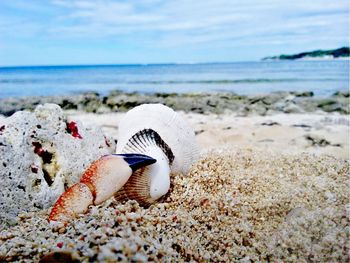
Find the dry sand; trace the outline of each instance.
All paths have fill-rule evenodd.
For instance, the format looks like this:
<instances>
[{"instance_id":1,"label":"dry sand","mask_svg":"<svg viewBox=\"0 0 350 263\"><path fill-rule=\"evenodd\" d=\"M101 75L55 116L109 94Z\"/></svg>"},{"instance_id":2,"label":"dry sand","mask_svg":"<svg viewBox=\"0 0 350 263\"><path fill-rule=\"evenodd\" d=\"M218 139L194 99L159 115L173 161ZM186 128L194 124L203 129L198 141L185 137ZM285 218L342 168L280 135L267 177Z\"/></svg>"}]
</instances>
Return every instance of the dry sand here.
<instances>
[{"instance_id":1,"label":"dry sand","mask_svg":"<svg viewBox=\"0 0 350 263\"><path fill-rule=\"evenodd\" d=\"M122 204L112 200L99 207L95 207L65 228L48 224L46 220L48 211L37 214L27 213L22 215L20 224L0 233L0 259L8 261L17 260L31 261L53 252L49 257L61 259L73 258L82 261L201 261L249 262L254 261L299 262L349 262L349 160L349 116L309 114L244 117L234 117L230 115L202 115L189 113L186 117L196 130L198 140L202 148L202 159L193 167L188 175L173 174L172 190L165 200L146 209L132 201ZM69 118L80 121L87 125L100 125L105 133L117 136L117 126L122 114L108 114L102 115L71 113Z\"/></svg>"},{"instance_id":2,"label":"dry sand","mask_svg":"<svg viewBox=\"0 0 350 263\"><path fill-rule=\"evenodd\" d=\"M233 149L250 148L267 149L284 153L299 153L306 152L314 154L329 154L335 156L349 159L349 147L350 115L318 113L296 114L279 114L268 116L260 116L238 117L233 114L222 114L218 115L212 114L181 113L184 117L194 129L197 135L197 139L203 152L213 149L218 149L225 147ZM118 133L118 124L125 113L116 113L100 114L71 112L69 115L72 120L79 120L85 125L97 125L102 127L103 132L117 139Z\"/></svg>"}]
</instances>

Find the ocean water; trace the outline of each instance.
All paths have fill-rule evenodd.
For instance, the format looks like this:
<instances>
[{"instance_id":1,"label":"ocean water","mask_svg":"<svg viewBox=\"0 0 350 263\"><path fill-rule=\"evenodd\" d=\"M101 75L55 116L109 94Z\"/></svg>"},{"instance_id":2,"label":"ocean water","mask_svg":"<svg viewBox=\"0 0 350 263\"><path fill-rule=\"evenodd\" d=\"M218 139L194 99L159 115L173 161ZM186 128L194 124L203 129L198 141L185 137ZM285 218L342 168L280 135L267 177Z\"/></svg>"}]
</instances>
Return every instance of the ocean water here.
<instances>
[{"instance_id":1,"label":"ocean water","mask_svg":"<svg viewBox=\"0 0 350 263\"><path fill-rule=\"evenodd\" d=\"M88 91L96 91L105 96L109 91L117 89L128 92L141 92L145 93L162 92L205 92L226 91L241 94L248 94L267 93L275 91L313 91L316 96L329 96L338 90L349 90L349 61L332 60L334 61L281 61L259 62L216 63L200 64L167 64L133 65L102 65L80 66L46 66L24 67L0 67L0 98L42 95L64 95L75 94Z\"/></svg>"}]
</instances>

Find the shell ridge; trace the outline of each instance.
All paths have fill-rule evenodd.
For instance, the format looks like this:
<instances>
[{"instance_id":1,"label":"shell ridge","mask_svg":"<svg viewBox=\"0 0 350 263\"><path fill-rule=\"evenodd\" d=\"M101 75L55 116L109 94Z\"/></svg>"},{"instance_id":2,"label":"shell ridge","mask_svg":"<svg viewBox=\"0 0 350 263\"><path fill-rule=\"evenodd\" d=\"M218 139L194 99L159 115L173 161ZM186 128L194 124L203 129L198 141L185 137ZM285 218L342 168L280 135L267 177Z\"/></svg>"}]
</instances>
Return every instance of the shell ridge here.
<instances>
[{"instance_id":1,"label":"shell ridge","mask_svg":"<svg viewBox=\"0 0 350 263\"><path fill-rule=\"evenodd\" d=\"M153 143L152 139L151 141L149 137L150 136L145 136L147 133L147 129L142 130L140 131L143 135L143 137L148 145L152 145Z\"/></svg>"},{"instance_id":2,"label":"shell ridge","mask_svg":"<svg viewBox=\"0 0 350 263\"><path fill-rule=\"evenodd\" d=\"M131 138L126 146L129 146L129 142L133 145L135 144L133 143L136 137L139 139L141 137L147 138L149 142L149 146L156 146L160 148L166 156L168 160L169 165L172 165L173 161L174 161L175 157L171 149L161 137L157 132L151 129L145 129L140 131L134 135ZM144 149L143 153L147 153L147 149ZM135 149L133 150L137 150L137 148ZM125 150L122 151L125 152Z\"/></svg>"},{"instance_id":3,"label":"shell ridge","mask_svg":"<svg viewBox=\"0 0 350 263\"><path fill-rule=\"evenodd\" d=\"M134 199L138 201L141 205L148 205L152 203L153 201L150 195L150 178L149 171L148 167L145 167L138 170L132 174L128 181L124 186L124 192L126 195L128 199Z\"/></svg>"},{"instance_id":4,"label":"shell ridge","mask_svg":"<svg viewBox=\"0 0 350 263\"><path fill-rule=\"evenodd\" d=\"M136 140L134 136L128 141L130 142L132 146L131 147L136 150L137 150L140 148L138 147L139 145ZM142 150L141 148L140 150Z\"/></svg>"},{"instance_id":5,"label":"shell ridge","mask_svg":"<svg viewBox=\"0 0 350 263\"><path fill-rule=\"evenodd\" d=\"M142 138L144 143L146 144L144 145L148 145L148 142L149 144L147 137L145 136L140 137ZM143 135L144 135L144 134L143 133Z\"/></svg>"},{"instance_id":6,"label":"shell ridge","mask_svg":"<svg viewBox=\"0 0 350 263\"><path fill-rule=\"evenodd\" d=\"M129 200L128 195L127 197L127 193L125 189L125 186L123 186L114 196L114 198L118 201L124 201Z\"/></svg>"},{"instance_id":7,"label":"shell ridge","mask_svg":"<svg viewBox=\"0 0 350 263\"><path fill-rule=\"evenodd\" d=\"M137 134L137 138L140 143L140 145L141 143L144 150L146 150L144 149L148 147L147 146L144 142L143 139L143 135L141 134Z\"/></svg>"},{"instance_id":8,"label":"shell ridge","mask_svg":"<svg viewBox=\"0 0 350 263\"><path fill-rule=\"evenodd\" d=\"M149 137L148 138L150 142L154 145L157 145L154 139L154 134L150 131L153 131L151 129L147 129L145 132L147 133L145 134L149 134Z\"/></svg>"},{"instance_id":9,"label":"shell ridge","mask_svg":"<svg viewBox=\"0 0 350 263\"><path fill-rule=\"evenodd\" d=\"M124 153L145 153L147 150L148 145L142 146L140 140L141 142L142 133L137 133L133 135L125 146L123 150ZM137 145L134 144L136 143Z\"/></svg>"},{"instance_id":10,"label":"shell ridge","mask_svg":"<svg viewBox=\"0 0 350 263\"><path fill-rule=\"evenodd\" d=\"M123 153L132 153L137 152L134 148L133 146L129 145L127 145L123 151Z\"/></svg>"}]
</instances>

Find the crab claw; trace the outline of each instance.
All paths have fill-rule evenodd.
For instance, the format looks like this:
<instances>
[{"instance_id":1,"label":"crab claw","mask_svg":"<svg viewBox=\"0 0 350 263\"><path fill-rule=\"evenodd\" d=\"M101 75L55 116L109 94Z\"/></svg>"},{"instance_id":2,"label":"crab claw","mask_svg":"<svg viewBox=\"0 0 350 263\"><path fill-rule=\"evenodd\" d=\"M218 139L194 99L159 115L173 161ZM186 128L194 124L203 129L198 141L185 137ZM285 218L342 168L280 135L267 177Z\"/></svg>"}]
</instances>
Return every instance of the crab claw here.
<instances>
[{"instance_id":1,"label":"crab claw","mask_svg":"<svg viewBox=\"0 0 350 263\"><path fill-rule=\"evenodd\" d=\"M115 154L104 156L92 163L82 176L79 183L75 184L60 196L53 207L49 216L49 221L56 221L66 223L78 214L86 212L90 204L98 205L112 196L121 188L122 188L134 171L142 167L155 163L156 160L148 156L140 154Z\"/></svg>"}]
</instances>

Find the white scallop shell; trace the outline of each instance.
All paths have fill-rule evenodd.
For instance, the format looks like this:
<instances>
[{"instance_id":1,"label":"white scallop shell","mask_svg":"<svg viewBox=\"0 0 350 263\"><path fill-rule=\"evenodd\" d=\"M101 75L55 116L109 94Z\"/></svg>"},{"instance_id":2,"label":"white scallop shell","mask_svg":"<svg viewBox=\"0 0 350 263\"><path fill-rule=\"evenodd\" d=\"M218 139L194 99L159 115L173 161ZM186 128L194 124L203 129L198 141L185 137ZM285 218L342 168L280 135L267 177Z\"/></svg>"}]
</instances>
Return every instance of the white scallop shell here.
<instances>
[{"instance_id":1,"label":"white scallop shell","mask_svg":"<svg viewBox=\"0 0 350 263\"><path fill-rule=\"evenodd\" d=\"M193 130L180 115L170 108L161 104L144 104L131 109L121 121L119 127L119 134L117 146L117 153L121 153L126 152L124 148L132 136L145 129L153 129L169 147L174 155L174 159L171 165L171 171L176 172L187 173L194 162L198 160L199 154L199 149L195 139L195 135Z\"/></svg>"}]
</instances>

